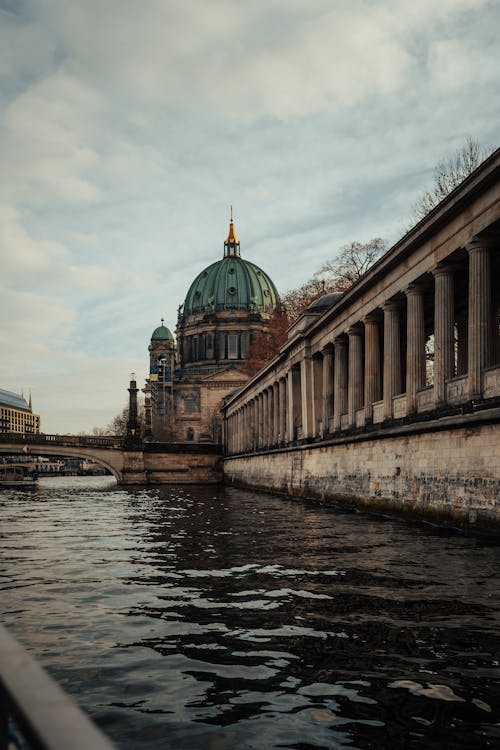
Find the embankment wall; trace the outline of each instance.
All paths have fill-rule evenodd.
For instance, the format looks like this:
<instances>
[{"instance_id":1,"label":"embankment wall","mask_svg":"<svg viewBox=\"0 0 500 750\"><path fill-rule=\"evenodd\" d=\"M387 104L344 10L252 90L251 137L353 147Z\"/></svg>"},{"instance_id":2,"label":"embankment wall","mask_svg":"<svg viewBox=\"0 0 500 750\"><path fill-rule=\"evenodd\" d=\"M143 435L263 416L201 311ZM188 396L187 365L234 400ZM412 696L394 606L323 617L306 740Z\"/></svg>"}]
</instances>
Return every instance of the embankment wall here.
<instances>
[{"instance_id":1,"label":"embankment wall","mask_svg":"<svg viewBox=\"0 0 500 750\"><path fill-rule=\"evenodd\" d=\"M283 493L290 496L335 501L364 509L393 513L409 517L496 533L500 533L500 423L485 412L465 422L457 418L437 420L421 429L408 426L394 429L390 434L351 437L341 441L299 446L256 454L229 457L224 460L225 483Z\"/></svg>"}]
</instances>

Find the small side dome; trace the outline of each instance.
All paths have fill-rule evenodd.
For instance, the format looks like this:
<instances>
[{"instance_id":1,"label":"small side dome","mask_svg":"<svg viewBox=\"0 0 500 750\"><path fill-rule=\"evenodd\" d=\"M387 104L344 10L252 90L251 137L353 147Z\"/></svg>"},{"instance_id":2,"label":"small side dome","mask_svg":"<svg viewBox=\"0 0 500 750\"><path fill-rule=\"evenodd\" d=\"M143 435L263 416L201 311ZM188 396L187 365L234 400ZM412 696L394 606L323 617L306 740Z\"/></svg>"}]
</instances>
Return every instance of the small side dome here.
<instances>
[{"instance_id":1,"label":"small side dome","mask_svg":"<svg viewBox=\"0 0 500 750\"><path fill-rule=\"evenodd\" d=\"M344 295L340 292L335 292L333 293L329 293L321 296L312 302L307 308L308 311L317 312L322 312L331 307Z\"/></svg>"},{"instance_id":2,"label":"small side dome","mask_svg":"<svg viewBox=\"0 0 500 750\"><path fill-rule=\"evenodd\" d=\"M173 334L171 332L164 324L164 318L161 318L161 325L154 330L151 337L151 340L174 340Z\"/></svg>"}]
</instances>

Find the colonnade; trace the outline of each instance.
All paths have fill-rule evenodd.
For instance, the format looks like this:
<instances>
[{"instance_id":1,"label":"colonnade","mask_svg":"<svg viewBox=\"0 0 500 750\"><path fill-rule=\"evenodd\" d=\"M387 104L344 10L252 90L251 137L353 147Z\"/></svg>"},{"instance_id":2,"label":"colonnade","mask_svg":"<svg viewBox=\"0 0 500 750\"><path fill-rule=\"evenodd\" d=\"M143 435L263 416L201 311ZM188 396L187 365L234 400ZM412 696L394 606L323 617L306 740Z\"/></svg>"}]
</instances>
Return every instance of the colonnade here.
<instances>
[{"instance_id":1,"label":"colonnade","mask_svg":"<svg viewBox=\"0 0 500 750\"><path fill-rule=\"evenodd\" d=\"M226 441L229 454L267 449L303 440L320 439L370 424L403 418L418 419L419 414L459 403L500 396L500 357L499 318L500 300L498 242L480 236L413 280L386 300L374 295L374 308L367 311L365 303L359 319L353 322L352 309L347 309L327 324L327 331L304 332L300 345L282 355L277 362L231 403L226 416Z\"/></svg>"}]
</instances>

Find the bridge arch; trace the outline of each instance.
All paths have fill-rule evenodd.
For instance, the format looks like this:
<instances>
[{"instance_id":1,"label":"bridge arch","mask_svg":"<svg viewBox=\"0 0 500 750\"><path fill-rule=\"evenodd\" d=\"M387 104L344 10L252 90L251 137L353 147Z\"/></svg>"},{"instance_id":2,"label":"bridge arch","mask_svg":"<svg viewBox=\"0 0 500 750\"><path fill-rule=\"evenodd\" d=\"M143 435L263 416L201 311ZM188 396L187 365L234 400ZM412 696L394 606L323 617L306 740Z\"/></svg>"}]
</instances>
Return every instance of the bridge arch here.
<instances>
[{"instance_id":1,"label":"bridge arch","mask_svg":"<svg viewBox=\"0 0 500 750\"><path fill-rule=\"evenodd\" d=\"M41 440L41 438L56 438L60 436L25 436L25 440L20 440L18 435L2 435L0 442L0 453L21 454L28 452L30 455L86 458L93 461L109 471L115 478L118 484L123 481L124 456L122 448L114 445L100 445L92 446L73 444L68 444L67 438L48 440Z\"/></svg>"}]
</instances>

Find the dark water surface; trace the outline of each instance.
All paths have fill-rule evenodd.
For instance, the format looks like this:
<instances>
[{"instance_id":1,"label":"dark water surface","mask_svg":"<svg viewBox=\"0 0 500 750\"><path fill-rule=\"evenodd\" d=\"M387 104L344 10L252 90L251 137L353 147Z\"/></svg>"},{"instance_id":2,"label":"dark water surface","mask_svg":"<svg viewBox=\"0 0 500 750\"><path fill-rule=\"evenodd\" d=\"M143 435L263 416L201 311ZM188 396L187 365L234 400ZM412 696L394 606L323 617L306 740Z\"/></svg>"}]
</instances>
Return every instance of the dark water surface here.
<instances>
[{"instance_id":1,"label":"dark water surface","mask_svg":"<svg viewBox=\"0 0 500 750\"><path fill-rule=\"evenodd\" d=\"M205 750L289 748L500 748L500 607L498 542L432 528L233 489L174 488L123 490L106 478L43 479L35 492L3 491L0 497L0 557L1 619L122 748L171 748Z\"/></svg>"}]
</instances>

